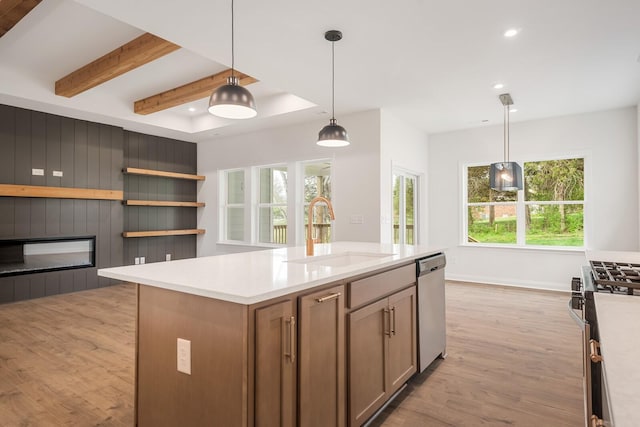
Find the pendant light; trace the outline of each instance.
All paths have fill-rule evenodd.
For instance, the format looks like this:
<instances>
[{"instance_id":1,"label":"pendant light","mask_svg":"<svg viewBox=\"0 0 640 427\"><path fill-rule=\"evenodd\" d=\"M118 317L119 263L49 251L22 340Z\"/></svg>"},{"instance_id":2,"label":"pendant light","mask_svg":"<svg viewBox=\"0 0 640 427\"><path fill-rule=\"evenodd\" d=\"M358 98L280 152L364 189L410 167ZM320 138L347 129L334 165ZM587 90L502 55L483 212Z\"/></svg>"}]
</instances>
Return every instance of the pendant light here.
<instances>
[{"instance_id":1,"label":"pendant light","mask_svg":"<svg viewBox=\"0 0 640 427\"><path fill-rule=\"evenodd\" d=\"M251 93L245 88L239 85L239 78L235 76L234 49L234 1L231 0L231 66L231 76L227 78L227 84L220 87L213 92L210 97L208 111L212 114L219 117L233 119L245 119L255 117L257 113L255 101Z\"/></svg>"},{"instance_id":2,"label":"pendant light","mask_svg":"<svg viewBox=\"0 0 640 427\"><path fill-rule=\"evenodd\" d=\"M490 188L499 191L513 191L522 190L523 186L522 179L522 169L518 163L509 161L509 108L514 103L509 93L498 95L504 107L504 162L490 164Z\"/></svg>"},{"instance_id":3,"label":"pendant light","mask_svg":"<svg viewBox=\"0 0 640 427\"><path fill-rule=\"evenodd\" d=\"M318 137L317 145L325 147L342 147L350 144L345 128L337 124L335 117L335 55L334 48L335 42L342 39L342 33L337 30L330 30L325 33L325 39L331 42L332 46L332 117L330 120L330 124L322 128Z\"/></svg>"}]
</instances>

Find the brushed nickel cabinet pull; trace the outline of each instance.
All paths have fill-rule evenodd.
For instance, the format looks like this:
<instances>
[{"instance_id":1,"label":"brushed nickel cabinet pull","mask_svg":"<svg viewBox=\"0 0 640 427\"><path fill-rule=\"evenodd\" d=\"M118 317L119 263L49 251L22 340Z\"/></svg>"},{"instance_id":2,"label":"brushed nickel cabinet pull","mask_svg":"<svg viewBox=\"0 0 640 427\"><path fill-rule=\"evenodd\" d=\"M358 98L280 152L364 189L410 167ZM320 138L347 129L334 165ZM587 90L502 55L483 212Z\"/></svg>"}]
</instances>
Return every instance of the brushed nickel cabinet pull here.
<instances>
[{"instance_id":1,"label":"brushed nickel cabinet pull","mask_svg":"<svg viewBox=\"0 0 640 427\"><path fill-rule=\"evenodd\" d=\"M291 363L294 363L296 357L296 353L295 348L296 350L295 340L296 334L295 321L295 317L291 316L290 319L290 357Z\"/></svg>"},{"instance_id":2,"label":"brushed nickel cabinet pull","mask_svg":"<svg viewBox=\"0 0 640 427\"><path fill-rule=\"evenodd\" d=\"M342 293L338 292L326 296L324 297L318 298L315 300L319 303L322 303L330 300L335 299L341 296L341 294Z\"/></svg>"},{"instance_id":3,"label":"brushed nickel cabinet pull","mask_svg":"<svg viewBox=\"0 0 640 427\"><path fill-rule=\"evenodd\" d=\"M295 352L295 317L292 316L284 321L289 325L288 347L288 351L285 351L284 356L289 358L290 362L294 363L296 355Z\"/></svg>"},{"instance_id":4,"label":"brushed nickel cabinet pull","mask_svg":"<svg viewBox=\"0 0 640 427\"><path fill-rule=\"evenodd\" d=\"M603 361L603 357L599 354L599 349L600 345L598 341L592 339L589 341L590 347L590 358L593 363L598 363Z\"/></svg>"},{"instance_id":5,"label":"brushed nickel cabinet pull","mask_svg":"<svg viewBox=\"0 0 640 427\"><path fill-rule=\"evenodd\" d=\"M391 336L391 330L390 332L391 326L390 312L389 308L384 308L383 311L383 316L384 334L388 336Z\"/></svg>"},{"instance_id":6,"label":"brushed nickel cabinet pull","mask_svg":"<svg viewBox=\"0 0 640 427\"><path fill-rule=\"evenodd\" d=\"M591 415L590 420L590 427L604 427L605 425L604 421L596 416L597 415Z\"/></svg>"},{"instance_id":7,"label":"brushed nickel cabinet pull","mask_svg":"<svg viewBox=\"0 0 640 427\"><path fill-rule=\"evenodd\" d=\"M396 335L396 307L394 306L392 307L391 308L391 320L392 318L391 325L391 333L392 335Z\"/></svg>"}]
</instances>

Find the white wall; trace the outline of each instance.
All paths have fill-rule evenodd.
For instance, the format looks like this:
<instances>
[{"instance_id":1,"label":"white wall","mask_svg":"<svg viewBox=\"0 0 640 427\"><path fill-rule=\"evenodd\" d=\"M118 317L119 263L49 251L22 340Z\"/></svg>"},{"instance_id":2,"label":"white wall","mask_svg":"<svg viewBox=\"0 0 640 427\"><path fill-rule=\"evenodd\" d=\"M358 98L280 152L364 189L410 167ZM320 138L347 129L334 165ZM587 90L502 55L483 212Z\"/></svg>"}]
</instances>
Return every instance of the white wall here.
<instances>
[{"instance_id":1,"label":"white wall","mask_svg":"<svg viewBox=\"0 0 640 427\"><path fill-rule=\"evenodd\" d=\"M374 110L339 117L339 124L347 129L351 143L348 147L331 149L317 146L316 141L319 130L328 123L328 118L299 125L272 129L198 143L198 174L205 175L207 179L199 185L198 200L206 203L206 207L198 210L198 227L206 229L206 233L198 238L198 257L247 249L246 247L234 248L218 245L218 170L231 168L327 158L333 158L332 177L333 182L332 195L336 219L333 225L333 237L335 241L363 241L378 242L380 238L380 110ZM350 224L351 215L361 215L364 220L363 224Z\"/></svg>"},{"instance_id":2,"label":"white wall","mask_svg":"<svg viewBox=\"0 0 640 427\"><path fill-rule=\"evenodd\" d=\"M586 244L589 249L614 250L638 250L639 225L638 172L638 115L636 107L510 124L510 148L512 160L538 160L575 154L587 156L585 208L586 228ZM448 248L447 278L451 279L555 289L568 289L571 277L578 275L585 261L583 252L563 252L548 250L489 248L462 246L461 213L462 206L461 181L462 165L466 163L490 163L502 159L503 138L501 125L429 136L429 244Z\"/></svg>"},{"instance_id":3,"label":"white wall","mask_svg":"<svg viewBox=\"0 0 640 427\"><path fill-rule=\"evenodd\" d=\"M427 244L428 224L428 194L427 187L428 145L428 135L406 124L387 111L381 110L381 145L380 180L381 195L380 199L381 219L381 243L392 243L393 236L392 231L392 167L399 167L416 174L419 178L419 198L420 204L417 215L419 227L418 232L418 244Z\"/></svg>"}]
</instances>

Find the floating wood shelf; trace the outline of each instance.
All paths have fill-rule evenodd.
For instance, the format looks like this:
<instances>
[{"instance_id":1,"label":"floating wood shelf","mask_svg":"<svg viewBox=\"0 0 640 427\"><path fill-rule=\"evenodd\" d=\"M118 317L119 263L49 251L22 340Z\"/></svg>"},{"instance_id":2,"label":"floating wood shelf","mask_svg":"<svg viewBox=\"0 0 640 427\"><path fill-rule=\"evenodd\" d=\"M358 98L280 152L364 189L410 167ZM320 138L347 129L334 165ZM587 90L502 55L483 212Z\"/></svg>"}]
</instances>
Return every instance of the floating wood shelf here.
<instances>
[{"instance_id":1,"label":"floating wood shelf","mask_svg":"<svg viewBox=\"0 0 640 427\"><path fill-rule=\"evenodd\" d=\"M126 238L153 237L156 236L164 236L187 235L204 234L206 230L202 229L184 229L180 230L168 230L146 231L133 231L123 232L122 236Z\"/></svg>"},{"instance_id":2,"label":"floating wood shelf","mask_svg":"<svg viewBox=\"0 0 640 427\"><path fill-rule=\"evenodd\" d=\"M128 167L123 169L123 173L138 175L157 176L171 178L202 181L205 180L205 176L200 175L179 173L147 169L144 169Z\"/></svg>"},{"instance_id":3,"label":"floating wood shelf","mask_svg":"<svg viewBox=\"0 0 640 427\"><path fill-rule=\"evenodd\" d=\"M191 202L169 201L145 200L124 200L123 203L128 206L151 206L174 207L204 207L206 203L202 202Z\"/></svg>"},{"instance_id":4,"label":"floating wood shelf","mask_svg":"<svg viewBox=\"0 0 640 427\"><path fill-rule=\"evenodd\" d=\"M92 189L82 188L58 187L0 184L0 196L17 197L48 198L75 199L104 200L123 200L123 191L113 190Z\"/></svg>"}]
</instances>

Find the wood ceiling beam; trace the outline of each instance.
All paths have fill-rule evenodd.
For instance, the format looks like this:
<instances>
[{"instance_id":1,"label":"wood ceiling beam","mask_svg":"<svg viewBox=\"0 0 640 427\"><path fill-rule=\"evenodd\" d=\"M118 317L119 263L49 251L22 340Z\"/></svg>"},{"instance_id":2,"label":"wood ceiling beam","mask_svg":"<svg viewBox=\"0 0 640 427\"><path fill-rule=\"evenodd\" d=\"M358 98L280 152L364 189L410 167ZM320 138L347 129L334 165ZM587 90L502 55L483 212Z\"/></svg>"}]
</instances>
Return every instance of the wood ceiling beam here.
<instances>
[{"instance_id":1,"label":"wood ceiling beam","mask_svg":"<svg viewBox=\"0 0 640 427\"><path fill-rule=\"evenodd\" d=\"M146 33L62 78L55 83L55 94L67 97L72 97L94 87L172 52L181 47L147 32Z\"/></svg>"},{"instance_id":2,"label":"wood ceiling beam","mask_svg":"<svg viewBox=\"0 0 640 427\"><path fill-rule=\"evenodd\" d=\"M231 68L227 70L155 95L139 100L134 103L134 112L138 114L145 115L160 111L210 96L213 91L227 82L227 77L231 76ZM238 78L241 86L245 86L258 81L257 79L237 71L233 72Z\"/></svg>"},{"instance_id":3,"label":"wood ceiling beam","mask_svg":"<svg viewBox=\"0 0 640 427\"><path fill-rule=\"evenodd\" d=\"M12 28L34 8L42 1L40 0L0 0L0 38Z\"/></svg>"}]
</instances>

